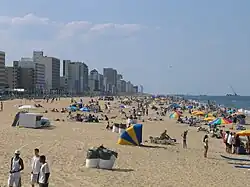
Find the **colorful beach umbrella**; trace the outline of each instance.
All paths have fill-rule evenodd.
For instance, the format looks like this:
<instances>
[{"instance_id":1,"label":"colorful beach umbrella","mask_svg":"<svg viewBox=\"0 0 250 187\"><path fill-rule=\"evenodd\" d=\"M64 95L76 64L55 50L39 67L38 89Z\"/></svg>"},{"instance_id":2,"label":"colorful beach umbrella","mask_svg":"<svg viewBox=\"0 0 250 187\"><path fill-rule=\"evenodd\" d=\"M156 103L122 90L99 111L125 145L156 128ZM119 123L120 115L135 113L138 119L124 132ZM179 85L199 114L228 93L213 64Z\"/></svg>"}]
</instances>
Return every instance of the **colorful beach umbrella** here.
<instances>
[{"instance_id":1,"label":"colorful beach umbrella","mask_svg":"<svg viewBox=\"0 0 250 187\"><path fill-rule=\"evenodd\" d=\"M236 133L237 135L242 136L250 136L250 130L242 130L244 131L240 131Z\"/></svg>"},{"instance_id":2,"label":"colorful beach umbrella","mask_svg":"<svg viewBox=\"0 0 250 187\"><path fill-rule=\"evenodd\" d=\"M118 139L118 144L123 145L130 145L139 146L142 142L142 124L136 124L126 129L120 136L119 141Z\"/></svg>"},{"instance_id":3,"label":"colorful beach umbrella","mask_svg":"<svg viewBox=\"0 0 250 187\"><path fill-rule=\"evenodd\" d=\"M201 116L205 115L205 113L201 111L199 111L195 113L193 114L197 116Z\"/></svg>"},{"instance_id":4,"label":"colorful beach umbrella","mask_svg":"<svg viewBox=\"0 0 250 187\"><path fill-rule=\"evenodd\" d=\"M208 117L204 118L204 121L206 121L210 122L216 119L214 118L216 117Z\"/></svg>"},{"instance_id":5,"label":"colorful beach umbrella","mask_svg":"<svg viewBox=\"0 0 250 187\"><path fill-rule=\"evenodd\" d=\"M178 112L175 112L171 114L170 114L169 118L173 119L177 119L182 115Z\"/></svg>"},{"instance_id":6,"label":"colorful beach umbrella","mask_svg":"<svg viewBox=\"0 0 250 187\"><path fill-rule=\"evenodd\" d=\"M227 124L231 124L232 122L233 121L226 118L217 118L208 124L212 125L216 125Z\"/></svg>"}]
</instances>

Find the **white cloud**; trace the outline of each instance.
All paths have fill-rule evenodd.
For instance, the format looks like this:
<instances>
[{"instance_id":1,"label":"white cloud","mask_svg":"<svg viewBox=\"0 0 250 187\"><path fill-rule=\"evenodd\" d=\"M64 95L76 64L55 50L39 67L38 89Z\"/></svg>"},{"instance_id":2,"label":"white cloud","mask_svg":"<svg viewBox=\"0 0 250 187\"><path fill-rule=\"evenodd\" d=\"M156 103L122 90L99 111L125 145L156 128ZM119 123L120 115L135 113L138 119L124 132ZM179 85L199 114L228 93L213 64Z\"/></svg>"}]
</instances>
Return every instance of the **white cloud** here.
<instances>
[{"instance_id":1,"label":"white cloud","mask_svg":"<svg viewBox=\"0 0 250 187\"><path fill-rule=\"evenodd\" d=\"M16 60L21 56L30 55L33 49L41 49L48 52L59 55L64 54L64 52L68 50L69 46L73 52L75 47L80 48L85 45L83 44L97 42L101 39L106 38L108 40L113 39L117 40L122 39L120 40L133 36L138 33L145 29L146 27L139 24L117 23L93 23L89 21L79 20L68 22L63 22L54 21L48 18L44 17L39 17L33 14L27 14L27 15L20 17L0 16L0 41L5 44L1 46L0 50L6 51L11 60Z\"/></svg>"},{"instance_id":2,"label":"white cloud","mask_svg":"<svg viewBox=\"0 0 250 187\"><path fill-rule=\"evenodd\" d=\"M0 16L0 31L2 30L6 31L7 29L12 35L13 30L18 32L21 30L22 34L23 32L32 33L34 34L41 29L50 30L60 39L72 37L76 37L76 35L91 35L92 33L96 34L101 33L101 34L111 32L116 32L122 36L125 35L132 35L137 32L144 28L138 24L127 24L105 23L92 23L88 21L74 21L66 23L60 22L56 22L45 17L38 17L33 14L28 14L22 17L14 17ZM39 32L40 36L36 37L42 37L42 33Z\"/></svg>"}]
</instances>

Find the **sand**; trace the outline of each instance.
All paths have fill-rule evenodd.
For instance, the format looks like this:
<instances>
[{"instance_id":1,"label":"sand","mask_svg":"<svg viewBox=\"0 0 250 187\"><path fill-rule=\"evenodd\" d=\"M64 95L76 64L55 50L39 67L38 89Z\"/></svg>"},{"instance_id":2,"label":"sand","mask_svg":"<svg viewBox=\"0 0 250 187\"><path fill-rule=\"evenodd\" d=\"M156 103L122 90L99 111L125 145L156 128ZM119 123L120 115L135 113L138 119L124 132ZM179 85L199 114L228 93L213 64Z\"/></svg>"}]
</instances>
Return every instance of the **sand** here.
<instances>
[{"instance_id":1,"label":"sand","mask_svg":"<svg viewBox=\"0 0 250 187\"><path fill-rule=\"evenodd\" d=\"M94 187L108 187L110 186L123 187L129 186L140 187L150 186L155 187L176 187L181 186L188 187L201 186L205 187L220 186L224 187L233 186L250 186L248 178L250 170L242 169L243 170L236 169L226 161L220 158L220 154L225 154L224 148L222 140L209 139L209 151L207 160L203 158L203 148L202 139L205 133L201 132L196 132L196 128L190 128L188 136L188 150L183 150L181 144L174 146L164 146L153 148L148 148L116 145L116 143L119 135L111 132L105 129L106 123L93 124L72 122L67 121L63 122L55 122L54 119L58 118L62 118L66 119L66 114L48 112L45 116L50 118L55 128L49 130L43 129L37 129L15 128L11 127L12 122L15 114L18 109L14 105L24 102L20 100L4 101L4 111L0 113L1 124L0 133L0 186L5 186L7 183L10 160L15 150L21 148L21 156L25 163L25 169L22 173L23 186L29 186L30 172L29 162L33 155L33 148L40 148L41 154L45 154L48 158L51 170L50 186L59 187L79 187L83 186ZM97 169L89 169L85 168L85 164L86 152L88 148L101 145L101 144L118 152L119 154L113 171L109 171ZM143 139L147 140L150 135L157 136L166 128L169 134L181 143L181 133L189 127L176 124L174 120L171 120L166 117L163 122L147 122L143 123ZM46 108L58 108L67 107L69 103L69 99L63 99L52 104L40 103ZM26 104L34 103L26 100Z\"/></svg>"}]
</instances>

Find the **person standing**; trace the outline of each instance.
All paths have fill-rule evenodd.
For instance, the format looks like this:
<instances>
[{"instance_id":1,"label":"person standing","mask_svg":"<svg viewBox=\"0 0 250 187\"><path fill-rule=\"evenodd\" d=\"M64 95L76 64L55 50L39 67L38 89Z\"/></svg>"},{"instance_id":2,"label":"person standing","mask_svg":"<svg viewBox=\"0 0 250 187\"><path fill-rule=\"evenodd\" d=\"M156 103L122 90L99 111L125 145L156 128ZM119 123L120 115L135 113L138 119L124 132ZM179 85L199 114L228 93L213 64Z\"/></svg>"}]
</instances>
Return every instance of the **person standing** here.
<instances>
[{"instance_id":1,"label":"person standing","mask_svg":"<svg viewBox=\"0 0 250 187\"><path fill-rule=\"evenodd\" d=\"M183 148L185 148L186 150L187 146L187 138L188 130L185 130L187 131L183 131L185 132L181 135L183 139Z\"/></svg>"},{"instance_id":2,"label":"person standing","mask_svg":"<svg viewBox=\"0 0 250 187\"><path fill-rule=\"evenodd\" d=\"M46 157L43 155L41 155L40 158L41 167L39 173L38 177L39 187L48 187L49 183L48 182L50 176L50 172L48 164L46 161Z\"/></svg>"},{"instance_id":3,"label":"person standing","mask_svg":"<svg viewBox=\"0 0 250 187\"><path fill-rule=\"evenodd\" d=\"M3 111L3 102L1 100L1 111Z\"/></svg>"},{"instance_id":4,"label":"person standing","mask_svg":"<svg viewBox=\"0 0 250 187\"><path fill-rule=\"evenodd\" d=\"M15 187L21 187L21 173L20 173L24 168L24 164L22 158L20 156L20 151L18 150L15 151L15 156L11 158L10 173L8 181L8 185L9 187L13 187L15 184Z\"/></svg>"},{"instance_id":5,"label":"person standing","mask_svg":"<svg viewBox=\"0 0 250 187\"><path fill-rule=\"evenodd\" d=\"M207 158L208 146L208 135L205 135L203 139L204 149L204 158Z\"/></svg>"},{"instance_id":6,"label":"person standing","mask_svg":"<svg viewBox=\"0 0 250 187\"><path fill-rule=\"evenodd\" d=\"M39 153L39 149L35 148L37 149L34 149L34 157L32 158L31 165L31 170L32 168L31 175L31 186L34 187L38 180L38 176L40 169L41 166Z\"/></svg>"}]
</instances>

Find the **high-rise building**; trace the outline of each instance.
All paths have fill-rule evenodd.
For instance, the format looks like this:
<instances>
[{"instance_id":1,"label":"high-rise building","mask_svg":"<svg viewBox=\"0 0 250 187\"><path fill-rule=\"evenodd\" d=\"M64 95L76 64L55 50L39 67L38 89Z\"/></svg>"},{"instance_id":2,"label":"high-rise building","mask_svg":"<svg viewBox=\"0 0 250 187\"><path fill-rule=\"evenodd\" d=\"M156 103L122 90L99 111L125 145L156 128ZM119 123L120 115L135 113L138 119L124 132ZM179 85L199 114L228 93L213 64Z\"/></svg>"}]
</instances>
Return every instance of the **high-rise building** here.
<instances>
[{"instance_id":1,"label":"high-rise building","mask_svg":"<svg viewBox=\"0 0 250 187\"><path fill-rule=\"evenodd\" d=\"M127 84L125 80L121 80L121 92L124 93L126 92L126 84Z\"/></svg>"},{"instance_id":2,"label":"high-rise building","mask_svg":"<svg viewBox=\"0 0 250 187\"><path fill-rule=\"evenodd\" d=\"M83 61L82 65L83 63L83 83L84 87L83 85L84 91L84 92L87 91L89 91L88 83L88 79L89 71L88 67Z\"/></svg>"},{"instance_id":3,"label":"high-rise building","mask_svg":"<svg viewBox=\"0 0 250 187\"><path fill-rule=\"evenodd\" d=\"M144 89L142 84L141 86L140 84L138 92L143 93L144 93Z\"/></svg>"},{"instance_id":4,"label":"high-rise building","mask_svg":"<svg viewBox=\"0 0 250 187\"><path fill-rule=\"evenodd\" d=\"M20 66L19 71L20 79L19 88L25 89L26 90L30 92L35 92L35 70L34 68L30 68L26 67L27 68L21 68Z\"/></svg>"},{"instance_id":5,"label":"high-rise building","mask_svg":"<svg viewBox=\"0 0 250 187\"><path fill-rule=\"evenodd\" d=\"M129 93L133 93L133 85L129 80L126 84L126 92Z\"/></svg>"},{"instance_id":6,"label":"high-rise building","mask_svg":"<svg viewBox=\"0 0 250 187\"><path fill-rule=\"evenodd\" d=\"M6 68L6 72L7 84L9 89L15 89L19 88L20 84L20 80L19 65L19 61L13 61L13 66L11 67L6 67L5 70Z\"/></svg>"},{"instance_id":7,"label":"high-rise building","mask_svg":"<svg viewBox=\"0 0 250 187\"><path fill-rule=\"evenodd\" d=\"M14 76L14 67L8 67L4 68L6 69L6 76L8 87L11 89L15 89L14 80L15 79Z\"/></svg>"},{"instance_id":8,"label":"high-rise building","mask_svg":"<svg viewBox=\"0 0 250 187\"><path fill-rule=\"evenodd\" d=\"M122 92L121 89L121 82L123 78L124 77L120 74L118 74L117 77L117 83L116 88L117 86L117 91L118 93Z\"/></svg>"},{"instance_id":9,"label":"high-rise building","mask_svg":"<svg viewBox=\"0 0 250 187\"><path fill-rule=\"evenodd\" d=\"M133 86L133 93L138 93L138 86Z\"/></svg>"},{"instance_id":10,"label":"high-rise building","mask_svg":"<svg viewBox=\"0 0 250 187\"><path fill-rule=\"evenodd\" d=\"M5 52L1 51L0 52L0 89L5 89L3 88L7 87L6 75L5 64Z\"/></svg>"},{"instance_id":11,"label":"high-rise building","mask_svg":"<svg viewBox=\"0 0 250 187\"><path fill-rule=\"evenodd\" d=\"M103 75L99 73L98 75L99 83L99 87L101 92L105 91L104 90L104 79Z\"/></svg>"},{"instance_id":12,"label":"high-rise building","mask_svg":"<svg viewBox=\"0 0 250 187\"><path fill-rule=\"evenodd\" d=\"M105 90L106 92L113 93L113 94L116 93L117 79L117 70L116 70L112 68L104 68L103 71L104 80L105 84L104 82Z\"/></svg>"},{"instance_id":13,"label":"high-rise building","mask_svg":"<svg viewBox=\"0 0 250 187\"><path fill-rule=\"evenodd\" d=\"M88 82L90 91L99 91L100 89L99 78L99 74L97 70L95 69L93 70L91 70L89 74L89 78Z\"/></svg>"},{"instance_id":14,"label":"high-rise building","mask_svg":"<svg viewBox=\"0 0 250 187\"><path fill-rule=\"evenodd\" d=\"M69 92L74 93L82 93L88 90L88 67L85 63L79 62L72 62L69 60L63 60L63 75L65 83L65 86Z\"/></svg>"},{"instance_id":15,"label":"high-rise building","mask_svg":"<svg viewBox=\"0 0 250 187\"><path fill-rule=\"evenodd\" d=\"M60 60L54 57L51 57L43 56L43 52L41 51L34 51L33 54L33 60L35 63L42 64L45 66L45 89L48 91L58 89L60 89Z\"/></svg>"},{"instance_id":16,"label":"high-rise building","mask_svg":"<svg viewBox=\"0 0 250 187\"><path fill-rule=\"evenodd\" d=\"M33 78L31 79L33 80L29 80L34 83L33 88L34 86L33 90L36 91L44 91L45 89L45 65L40 63L37 63L33 61L33 58L21 58L21 59L18 64L20 68L20 72L24 72L21 74L19 75L21 76L20 79L28 80L26 79L29 77L26 77L24 68L25 69L31 74L31 70L28 71L27 69L33 69L33 76L29 78ZM25 89L26 86L21 86ZM26 85L25 81L24 82ZM31 89L30 87L29 89Z\"/></svg>"}]
</instances>

